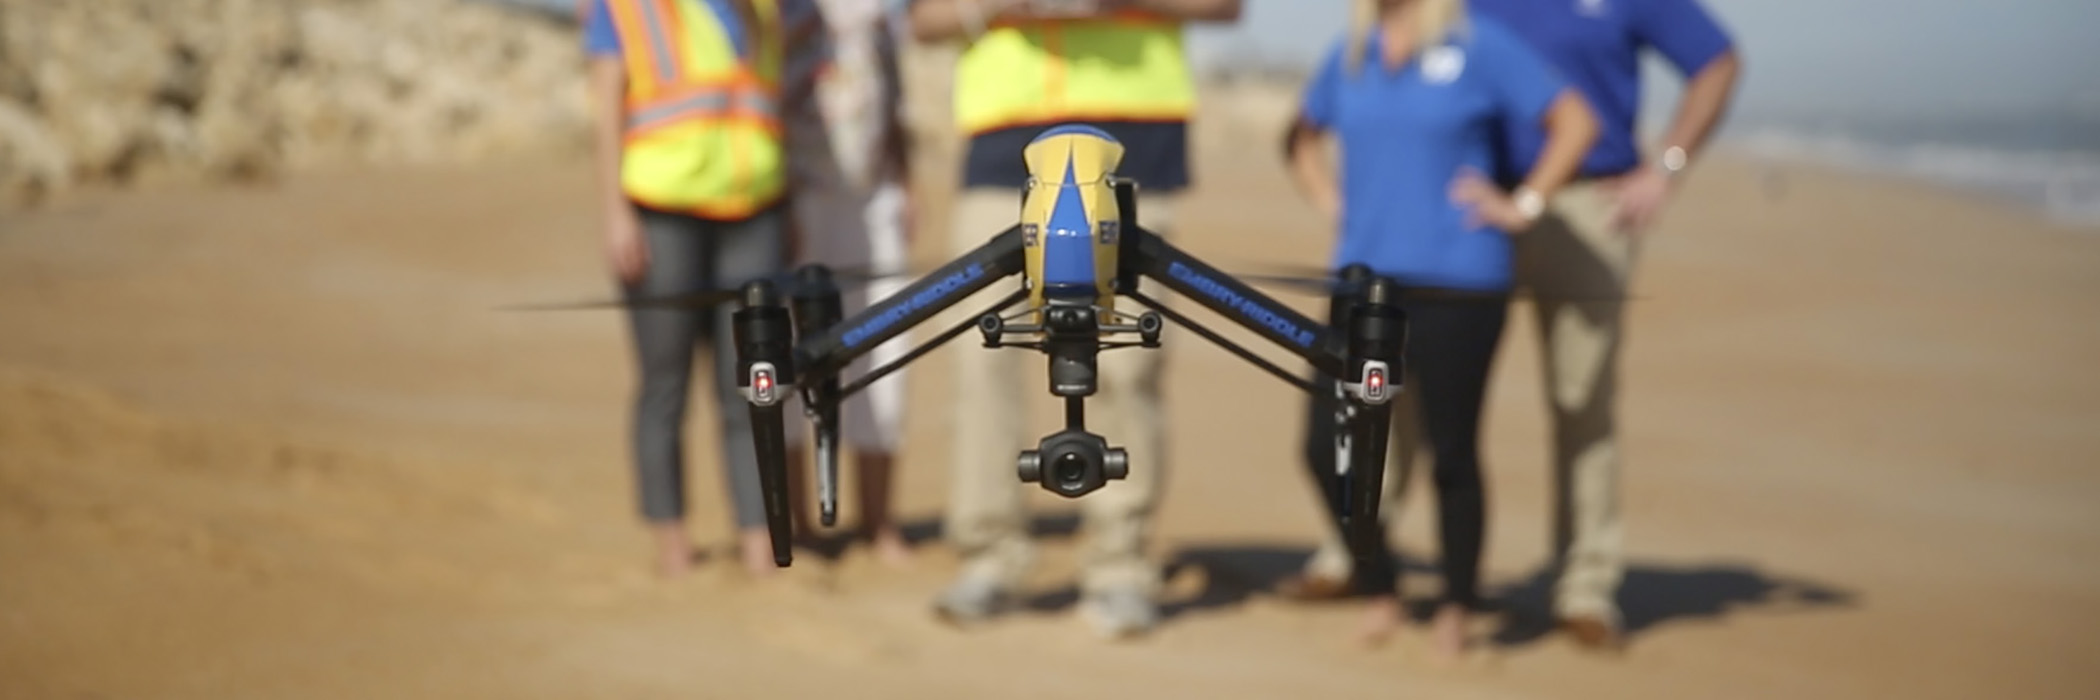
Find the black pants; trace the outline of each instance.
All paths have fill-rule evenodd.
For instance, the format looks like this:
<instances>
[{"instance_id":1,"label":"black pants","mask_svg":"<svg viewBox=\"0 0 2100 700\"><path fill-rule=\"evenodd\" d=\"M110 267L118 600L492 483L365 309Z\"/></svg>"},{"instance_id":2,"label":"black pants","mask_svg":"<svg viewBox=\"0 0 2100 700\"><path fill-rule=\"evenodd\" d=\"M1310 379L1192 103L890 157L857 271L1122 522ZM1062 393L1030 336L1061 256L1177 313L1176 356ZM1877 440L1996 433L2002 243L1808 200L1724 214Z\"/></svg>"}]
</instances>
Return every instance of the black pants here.
<instances>
[{"instance_id":1,"label":"black pants","mask_svg":"<svg viewBox=\"0 0 2100 700\"><path fill-rule=\"evenodd\" d=\"M1445 584L1442 600L1475 609L1479 605L1478 571L1485 530L1485 498L1479 454L1480 422L1487 382L1507 314L1506 300L1485 299L1413 301L1402 304L1408 318L1408 337L1404 355L1406 382L1404 390L1413 394L1420 420L1417 430L1429 443L1434 458L1433 477L1437 496L1441 563ZM1318 485L1335 470L1335 397L1324 392L1314 395L1308 411L1304 462ZM1380 557L1368 567L1360 565L1354 570L1359 586L1380 593L1394 591L1398 576L1391 557ZM1343 504L1329 499L1330 516L1337 518ZM1383 527L1380 531L1380 552L1390 552ZM1351 468L1386 468L1382 459L1375 465L1355 465ZM1331 378L1319 377L1323 389Z\"/></svg>"}]
</instances>

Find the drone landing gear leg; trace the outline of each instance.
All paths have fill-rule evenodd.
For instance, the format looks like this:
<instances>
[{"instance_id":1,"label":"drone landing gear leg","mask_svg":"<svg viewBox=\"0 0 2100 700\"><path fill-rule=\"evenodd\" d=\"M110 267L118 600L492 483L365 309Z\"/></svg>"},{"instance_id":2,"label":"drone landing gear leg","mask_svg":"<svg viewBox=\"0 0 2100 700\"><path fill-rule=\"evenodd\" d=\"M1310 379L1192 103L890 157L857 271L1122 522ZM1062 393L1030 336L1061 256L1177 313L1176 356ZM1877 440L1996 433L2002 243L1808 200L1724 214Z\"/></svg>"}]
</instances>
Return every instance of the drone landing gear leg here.
<instances>
[{"instance_id":1,"label":"drone landing gear leg","mask_svg":"<svg viewBox=\"0 0 2100 700\"><path fill-rule=\"evenodd\" d=\"M1316 368L1311 400L1314 429L1307 439L1326 442L1309 444L1305 462L1337 526L1346 507L1345 479L1353 457L1353 408L1342 377L1320 372ZM1341 285L1331 293L1328 312L1329 326L1334 332L1347 335L1353 327L1350 320L1355 307L1363 302L1364 287L1372 277L1368 267L1353 264L1340 272Z\"/></svg>"},{"instance_id":2,"label":"drone landing gear leg","mask_svg":"<svg viewBox=\"0 0 2100 700\"><path fill-rule=\"evenodd\" d=\"M1391 398L1398 387L1406 328L1405 315L1394 302L1398 291L1387 280L1372 279L1350 309L1345 327L1347 348L1342 384L1348 408L1348 471L1342 480L1343 494L1340 525L1357 566L1376 566L1385 559L1383 528L1379 515L1386 453L1392 422Z\"/></svg>"},{"instance_id":3,"label":"drone landing gear leg","mask_svg":"<svg viewBox=\"0 0 2100 700\"><path fill-rule=\"evenodd\" d=\"M837 524L838 498L838 439L842 394L840 377L834 373L803 394L805 409L813 423L820 522L826 528ZM811 264L798 272L800 283L791 301L795 325L801 338L812 336L839 322L843 314L841 294L826 267Z\"/></svg>"},{"instance_id":4,"label":"drone landing gear leg","mask_svg":"<svg viewBox=\"0 0 2100 700\"><path fill-rule=\"evenodd\" d=\"M738 354L736 375L740 392L747 398L751 415L763 502L776 566L785 567L791 565L793 532L788 500L783 402L788 387L794 386L792 355L792 326L788 308L779 303L772 284L760 281L747 284L743 291L743 307L733 313L732 322Z\"/></svg>"}]
</instances>

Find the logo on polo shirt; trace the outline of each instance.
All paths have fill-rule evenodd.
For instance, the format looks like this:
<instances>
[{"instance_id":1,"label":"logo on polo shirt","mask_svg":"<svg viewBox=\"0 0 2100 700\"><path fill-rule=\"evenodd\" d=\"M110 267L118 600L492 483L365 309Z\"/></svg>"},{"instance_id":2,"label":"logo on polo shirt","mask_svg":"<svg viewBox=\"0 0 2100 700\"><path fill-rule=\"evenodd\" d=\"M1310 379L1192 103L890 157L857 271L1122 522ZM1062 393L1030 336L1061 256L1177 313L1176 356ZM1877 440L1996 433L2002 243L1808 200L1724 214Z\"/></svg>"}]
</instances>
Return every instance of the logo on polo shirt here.
<instances>
[{"instance_id":1,"label":"logo on polo shirt","mask_svg":"<svg viewBox=\"0 0 2100 700\"><path fill-rule=\"evenodd\" d=\"M1447 84L1455 80L1462 74L1465 64L1465 53L1457 47L1448 45L1435 48L1425 53L1422 60L1422 73L1426 81L1433 84Z\"/></svg>"}]
</instances>

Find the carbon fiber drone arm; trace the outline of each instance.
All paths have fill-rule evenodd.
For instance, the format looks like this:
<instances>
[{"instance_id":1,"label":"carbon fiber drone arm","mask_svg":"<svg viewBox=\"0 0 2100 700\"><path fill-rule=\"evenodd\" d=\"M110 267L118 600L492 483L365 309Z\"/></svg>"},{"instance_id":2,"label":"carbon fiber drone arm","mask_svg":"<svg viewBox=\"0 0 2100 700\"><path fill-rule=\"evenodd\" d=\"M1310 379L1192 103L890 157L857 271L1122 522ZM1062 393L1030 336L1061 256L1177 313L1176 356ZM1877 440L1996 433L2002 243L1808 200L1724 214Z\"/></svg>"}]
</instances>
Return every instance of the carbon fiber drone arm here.
<instances>
[{"instance_id":1,"label":"carbon fiber drone arm","mask_svg":"<svg viewBox=\"0 0 2100 700\"><path fill-rule=\"evenodd\" d=\"M1347 350L1343 337L1227 274L1176 248L1151 231L1139 227L1134 229L1135 245L1131 247L1136 259L1125 262L1141 275L1152 279L1296 355L1329 376L1343 376ZM1193 326L1189 321L1180 320L1184 326Z\"/></svg>"},{"instance_id":2,"label":"carbon fiber drone arm","mask_svg":"<svg viewBox=\"0 0 2100 700\"><path fill-rule=\"evenodd\" d=\"M1025 254L1018 224L1000 233L976 249L957 258L904 289L817 334L802 339L793 350L799 376L807 383L834 376L855 360L891 338L941 314L959 302L1009 276L1020 274L1025 268Z\"/></svg>"},{"instance_id":3,"label":"carbon fiber drone arm","mask_svg":"<svg viewBox=\"0 0 2100 700\"><path fill-rule=\"evenodd\" d=\"M1018 225L865 310L797 339L787 304L768 281L751 282L743 290L742 307L733 313L737 385L749 404L764 508L776 565L786 567L792 563L792 519L788 500L784 400L797 388L823 388L806 394L828 404L840 400L873 379L955 336L955 331L931 340L899 361L844 389L835 388L842 369L884 342L940 314L961 301L1024 269L1025 256ZM818 415L836 415L835 406L816 406Z\"/></svg>"}]
</instances>

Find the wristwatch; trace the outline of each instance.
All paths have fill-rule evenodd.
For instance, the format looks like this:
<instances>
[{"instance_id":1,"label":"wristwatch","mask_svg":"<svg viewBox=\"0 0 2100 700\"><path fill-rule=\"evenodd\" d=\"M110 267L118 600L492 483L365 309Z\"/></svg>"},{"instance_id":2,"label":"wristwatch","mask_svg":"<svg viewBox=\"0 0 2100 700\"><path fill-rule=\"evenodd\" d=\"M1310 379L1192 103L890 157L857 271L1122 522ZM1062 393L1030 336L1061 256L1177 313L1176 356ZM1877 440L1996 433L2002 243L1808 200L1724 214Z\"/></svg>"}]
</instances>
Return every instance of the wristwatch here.
<instances>
[{"instance_id":1,"label":"wristwatch","mask_svg":"<svg viewBox=\"0 0 2100 700\"><path fill-rule=\"evenodd\" d=\"M1664 151L1661 157L1661 163L1665 176L1673 178L1680 174L1688 165L1688 152L1680 146L1671 146Z\"/></svg>"},{"instance_id":2,"label":"wristwatch","mask_svg":"<svg viewBox=\"0 0 2100 700\"><path fill-rule=\"evenodd\" d=\"M1545 198L1538 192L1528 187L1519 187L1514 194L1513 202L1522 216L1529 222L1534 222L1543 214L1546 206Z\"/></svg>"}]
</instances>

